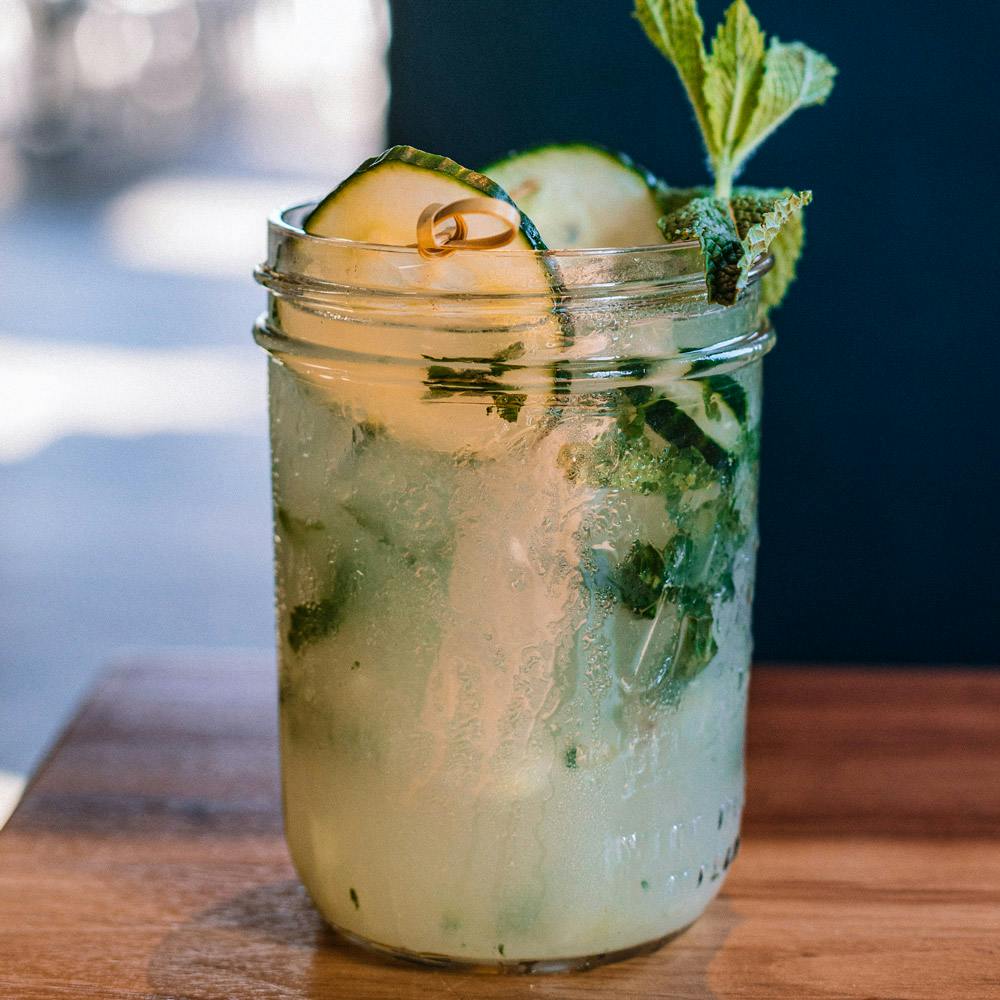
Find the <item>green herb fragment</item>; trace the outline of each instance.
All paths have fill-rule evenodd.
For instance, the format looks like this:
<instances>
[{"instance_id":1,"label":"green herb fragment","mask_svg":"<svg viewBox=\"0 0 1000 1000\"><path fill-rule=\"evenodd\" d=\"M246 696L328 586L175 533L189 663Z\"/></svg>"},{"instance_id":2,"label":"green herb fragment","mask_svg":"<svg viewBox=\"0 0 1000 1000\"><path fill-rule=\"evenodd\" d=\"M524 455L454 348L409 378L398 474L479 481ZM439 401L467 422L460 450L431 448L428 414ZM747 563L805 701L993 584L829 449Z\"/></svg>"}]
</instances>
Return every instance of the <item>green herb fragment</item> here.
<instances>
[{"instance_id":1,"label":"green herb fragment","mask_svg":"<svg viewBox=\"0 0 1000 1000\"><path fill-rule=\"evenodd\" d=\"M306 645L319 640L333 633L340 624L343 601L334 595L315 602L306 602L296 606L291 613L287 638L292 650L297 652Z\"/></svg>"},{"instance_id":2,"label":"green herb fragment","mask_svg":"<svg viewBox=\"0 0 1000 1000\"><path fill-rule=\"evenodd\" d=\"M566 445L558 458L568 478L611 489L662 497L667 517L674 530L663 546L638 537L616 564L597 572L595 586L608 588L622 606L638 618L648 620L655 643L642 667L638 688L644 702L676 702L687 683L708 666L719 649L713 631L715 606L735 598L734 562L750 536L751 525L744 522L739 503L737 471L742 463L755 460L756 433L748 424L750 413L746 389L729 374L718 374L672 389L672 398L644 385L616 390L612 395L618 410L616 424L591 444ZM708 431L728 441L725 449Z\"/></svg>"},{"instance_id":3,"label":"green herb fragment","mask_svg":"<svg viewBox=\"0 0 1000 1000\"><path fill-rule=\"evenodd\" d=\"M576 769L578 766L578 758L577 760L578 748L575 746L571 746L565 752L565 766L569 769Z\"/></svg>"},{"instance_id":4,"label":"green herb fragment","mask_svg":"<svg viewBox=\"0 0 1000 1000\"><path fill-rule=\"evenodd\" d=\"M799 211L786 220L768 248L773 262L771 269L761 278L761 300L765 313L780 304L795 277L797 264L802 252L805 238L804 213Z\"/></svg>"},{"instance_id":5,"label":"green herb fragment","mask_svg":"<svg viewBox=\"0 0 1000 1000\"><path fill-rule=\"evenodd\" d=\"M497 949L498 953L502 956L504 956L505 947L502 943L497 945Z\"/></svg>"},{"instance_id":6,"label":"green herb fragment","mask_svg":"<svg viewBox=\"0 0 1000 1000\"><path fill-rule=\"evenodd\" d=\"M659 194L664 214L659 227L668 241L698 239L704 254L709 301L731 305L745 286L751 263L774 246L775 262L772 279L764 281L762 296L765 309L777 306L790 282L802 243L801 208L811 199L809 192L733 189L733 182L754 150L797 109L824 103L832 89L837 69L822 55L800 43L766 42L765 34L744 0L734 0L713 38L710 55L704 48L704 29L695 0L635 0L635 14L652 43L674 65L694 109L715 180L713 189L680 189Z\"/></svg>"},{"instance_id":7,"label":"green herb fragment","mask_svg":"<svg viewBox=\"0 0 1000 1000\"><path fill-rule=\"evenodd\" d=\"M619 599L632 613L641 618L654 619L665 581L663 556L653 545L637 540L625 557L614 570L611 580Z\"/></svg>"},{"instance_id":8,"label":"green herb fragment","mask_svg":"<svg viewBox=\"0 0 1000 1000\"><path fill-rule=\"evenodd\" d=\"M745 390L732 376L725 374L707 376L704 381L708 391L708 400L706 407L712 417L716 415L711 412L715 395L721 397L740 423L745 424L748 413L748 402Z\"/></svg>"},{"instance_id":9,"label":"green herb fragment","mask_svg":"<svg viewBox=\"0 0 1000 1000\"><path fill-rule=\"evenodd\" d=\"M311 520L300 518L292 514L284 506L279 505L275 506L275 521L285 536L292 539L300 540L309 533L326 530L323 522L316 520Z\"/></svg>"},{"instance_id":10,"label":"green herb fragment","mask_svg":"<svg viewBox=\"0 0 1000 1000\"><path fill-rule=\"evenodd\" d=\"M726 201L713 197L696 197L660 219L658 224L667 242L694 240L699 242L704 260L709 301L732 305L746 284L748 267L745 261L746 251L737 231Z\"/></svg>"},{"instance_id":11,"label":"green herb fragment","mask_svg":"<svg viewBox=\"0 0 1000 1000\"><path fill-rule=\"evenodd\" d=\"M495 410L503 420L513 423L517 421L520 411L527 399L527 395L514 391L517 387L500 381L500 377L505 373L522 367L508 362L524 354L524 343L517 342L487 358L468 358L436 359L425 356L429 360L448 360L488 366L487 368L458 368L437 364L429 366L423 385L427 388L426 399L448 398L457 395L467 396L488 395L493 399L493 406L487 412Z\"/></svg>"},{"instance_id":12,"label":"green herb fragment","mask_svg":"<svg viewBox=\"0 0 1000 1000\"><path fill-rule=\"evenodd\" d=\"M832 90L836 69L825 57L800 43L783 43L774 38L766 49L764 33L744 0L737 0L729 8L715 35L710 56L704 48L704 29L695 0L635 0L635 14L651 42L674 64L694 109L715 178L715 196L729 200L733 182L749 155L797 109L825 102Z\"/></svg>"},{"instance_id":13,"label":"green herb fragment","mask_svg":"<svg viewBox=\"0 0 1000 1000\"><path fill-rule=\"evenodd\" d=\"M743 242L748 260L752 261L766 254L784 229L792 220L801 218L801 210L813 199L810 191L794 192L790 190L770 191L755 189L740 189L732 199L731 204L738 231ZM794 270L795 257L790 262Z\"/></svg>"},{"instance_id":14,"label":"green herb fragment","mask_svg":"<svg viewBox=\"0 0 1000 1000\"><path fill-rule=\"evenodd\" d=\"M704 26L694 0L636 0L635 15L650 40L674 66L689 98L703 135L707 137L712 134L705 92L705 81L707 73L707 58L703 44Z\"/></svg>"},{"instance_id":15,"label":"green herb fragment","mask_svg":"<svg viewBox=\"0 0 1000 1000\"><path fill-rule=\"evenodd\" d=\"M673 400L664 395L655 395L648 386L637 386L622 390L646 425L664 441L679 449L693 448L700 453L708 465L722 473L728 472L731 464L731 457L713 438L709 437L693 418ZM635 420L634 416L629 415L626 419Z\"/></svg>"},{"instance_id":16,"label":"green herb fragment","mask_svg":"<svg viewBox=\"0 0 1000 1000\"><path fill-rule=\"evenodd\" d=\"M643 878L640 883L641 887L644 891L649 891L649 882Z\"/></svg>"},{"instance_id":17,"label":"green herb fragment","mask_svg":"<svg viewBox=\"0 0 1000 1000\"><path fill-rule=\"evenodd\" d=\"M711 130L711 149L718 158L736 147L740 137L744 135L754 114L764 75L765 37L756 19L742 0L738 0L727 9L723 22L718 26L706 68L704 90Z\"/></svg>"},{"instance_id":18,"label":"green herb fragment","mask_svg":"<svg viewBox=\"0 0 1000 1000\"><path fill-rule=\"evenodd\" d=\"M674 681L686 682L699 674L709 663L716 654L718 647L713 635L712 586L708 584L701 587L665 588L664 599L675 605L681 614L680 638L674 656L672 675Z\"/></svg>"},{"instance_id":19,"label":"green herb fragment","mask_svg":"<svg viewBox=\"0 0 1000 1000\"><path fill-rule=\"evenodd\" d=\"M692 196L686 201L677 197L663 198L664 205L673 206L658 222L667 241L698 240L704 259L709 300L726 305L734 303L746 285L752 264L767 253L782 232L800 217L801 209L811 201L811 192L774 191L767 189L742 188L730 201L708 196ZM790 282L802 241L793 239L781 245L781 280L771 282L767 305L776 305Z\"/></svg>"},{"instance_id":20,"label":"green herb fragment","mask_svg":"<svg viewBox=\"0 0 1000 1000\"><path fill-rule=\"evenodd\" d=\"M521 409L526 402L527 398L526 394L494 393L492 397L496 411L501 418L510 423L516 423ZM493 408L488 406L487 413L491 412Z\"/></svg>"},{"instance_id":21,"label":"green herb fragment","mask_svg":"<svg viewBox=\"0 0 1000 1000\"><path fill-rule=\"evenodd\" d=\"M801 43L783 43L773 37L764 58L764 74L753 114L735 146L727 151L732 171L731 177L735 177L745 161L761 144L772 133L798 109L823 104L833 89L837 69L826 57Z\"/></svg>"},{"instance_id":22,"label":"green herb fragment","mask_svg":"<svg viewBox=\"0 0 1000 1000\"><path fill-rule=\"evenodd\" d=\"M349 889L349 895L350 899L354 906L356 910L360 908L359 898L356 891L353 887Z\"/></svg>"},{"instance_id":23,"label":"green herb fragment","mask_svg":"<svg viewBox=\"0 0 1000 1000\"><path fill-rule=\"evenodd\" d=\"M348 574L344 565L338 565L325 595L318 600L304 602L293 608L289 617L289 626L287 636L288 643L294 652L299 652L303 647L328 636L336 631L342 619L344 608L349 597L348 582Z\"/></svg>"}]
</instances>

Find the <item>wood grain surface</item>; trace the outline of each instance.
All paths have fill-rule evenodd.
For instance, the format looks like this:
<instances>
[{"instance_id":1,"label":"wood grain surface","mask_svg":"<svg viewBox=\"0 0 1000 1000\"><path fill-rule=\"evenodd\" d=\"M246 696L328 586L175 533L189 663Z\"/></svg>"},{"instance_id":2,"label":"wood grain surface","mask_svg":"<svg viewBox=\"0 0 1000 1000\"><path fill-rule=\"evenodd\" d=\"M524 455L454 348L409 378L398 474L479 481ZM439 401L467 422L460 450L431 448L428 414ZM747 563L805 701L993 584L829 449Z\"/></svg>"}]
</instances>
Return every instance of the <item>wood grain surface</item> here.
<instances>
[{"instance_id":1,"label":"wood grain surface","mask_svg":"<svg viewBox=\"0 0 1000 1000\"><path fill-rule=\"evenodd\" d=\"M371 957L340 942L320 921L294 876L282 841L276 755L273 667L266 658L203 658L136 662L109 672L59 743L0 838L0 998L143 998L147 1000L259 1000L263 998L552 998L556 1000L703 998L935 1000L1000 997L1000 674L983 671L757 668L751 690L748 807L741 855L720 897L688 932L654 955L580 974L543 977L499 977L423 970Z\"/></svg>"}]
</instances>

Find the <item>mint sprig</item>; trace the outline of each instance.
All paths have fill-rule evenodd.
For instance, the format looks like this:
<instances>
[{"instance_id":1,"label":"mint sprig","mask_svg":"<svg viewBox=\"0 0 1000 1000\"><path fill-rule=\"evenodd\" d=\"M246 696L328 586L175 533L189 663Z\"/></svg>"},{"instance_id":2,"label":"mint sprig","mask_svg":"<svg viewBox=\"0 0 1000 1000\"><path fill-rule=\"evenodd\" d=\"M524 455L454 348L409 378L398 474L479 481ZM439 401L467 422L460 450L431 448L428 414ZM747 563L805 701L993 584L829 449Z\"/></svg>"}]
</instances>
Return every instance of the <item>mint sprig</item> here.
<instances>
[{"instance_id":1,"label":"mint sprig","mask_svg":"<svg viewBox=\"0 0 1000 1000\"><path fill-rule=\"evenodd\" d=\"M762 290L765 309L777 305L792 279L804 236L800 210L811 200L811 193L748 188L734 189L733 182L759 145L798 109L824 103L832 89L837 69L824 56L799 42L768 41L745 0L734 0L712 38L711 51L705 51L703 23L695 0L635 0L635 14L650 40L675 67L695 113L714 178L714 187L666 191L662 198L664 216L659 223L666 239L699 239L705 259L709 300L731 305L745 286L749 268L754 259L770 250L776 262Z\"/></svg>"},{"instance_id":2,"label":"mint sprig","mask_svg":"<svg viewBox=\"0 0 1000 1000\"><path fill-rule=\"evenodd\" d=\"M635 0L635 15L653 44L674 64L696 114L715 180L714 191L717 198L729 199L734 180L748 158L772 132L799 108L824 103L833 86L836 69L824 56L800 43L783 43L774 38L766 47L766 36L744 0L736 0L728 9L713 39L710 55L705 49L703 24L695 0Z\"/></svg>"}]
</instances>

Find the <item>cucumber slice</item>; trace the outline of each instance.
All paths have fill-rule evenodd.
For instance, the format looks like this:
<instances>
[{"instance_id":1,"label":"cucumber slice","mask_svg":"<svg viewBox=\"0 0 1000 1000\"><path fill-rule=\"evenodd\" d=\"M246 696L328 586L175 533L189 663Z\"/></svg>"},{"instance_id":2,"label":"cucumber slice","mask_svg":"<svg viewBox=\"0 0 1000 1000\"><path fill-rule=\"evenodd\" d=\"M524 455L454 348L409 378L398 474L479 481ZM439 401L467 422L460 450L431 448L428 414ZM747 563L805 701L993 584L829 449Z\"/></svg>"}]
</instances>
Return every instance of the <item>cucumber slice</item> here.
<instances>
[{"instance_id":1,"label":"cucumber slice","mask_svg":"<svg viewBox=\"0 0 1000 1000\"><path fill-rule=\"evenodd\" d=\"M368 160L318 204L304 222L304 228L309 234L394 246L405 246L413 242L417 218L426 205L436 202L444 204L463 197L480 196L494 198L514 204L500 184L443 156L427 153L409 146L397 145ZM532 221L522 214L520 230L509 249L546 249ZM496 223L482 216L468 216L469 238L475 238L496 230Z\"/></svg>"},{"instance_id":2,"label":"cucumber slice","mask_svg":"<svg viewBox=\"0 0 1000 1000\"><path fill-rule=\"evenodd\" d=\"M505 187L521 208L531 216L549 246L556 249L627 247L663 244L663 237L656 223L662 214L656 195L661 182L625 155L584 143L547 145L511 155L488 166L484 171Z\"/></svg>"},{"instance_id":3,"label":"cucumber slice","mask_svg":"<svg viewBox=\"0 0 1000 1000\"><path fill-rule=\"evenodd\" d=\"M516 381L519 369L560 347L565 337L551 308L555 274L544 256L518 252L495 259L494 252L545 250L534 224L523 215L514 241L501 250L467 250L427 261L414 252L401 254L367 248L336 249L336 271L328 278L358 287L538 296L538 314L498 298L495 312L460 321L465 330L443 333L444 320L422 324L416 316L400 318L407 326L384 326L357 322L280 298L273 305L276 322L291 336L352 354L349 364L284 357L285 363L308 376L313 389L357 421L367 420L399 440L434 450L483 452L497 439L523 430L545 406L541 392L533 396ZM418 217L427 205L478 196L512 202L502 186L448 158L397 145L365 163L316 206L303 225L311 235L396 247L413 245ZM496 232L496 221L483 216L467 215L468 239ZM427 364L412 361L423 354ZM506 363L516 353L517 364Z\"/></svg>"}]
</instances>

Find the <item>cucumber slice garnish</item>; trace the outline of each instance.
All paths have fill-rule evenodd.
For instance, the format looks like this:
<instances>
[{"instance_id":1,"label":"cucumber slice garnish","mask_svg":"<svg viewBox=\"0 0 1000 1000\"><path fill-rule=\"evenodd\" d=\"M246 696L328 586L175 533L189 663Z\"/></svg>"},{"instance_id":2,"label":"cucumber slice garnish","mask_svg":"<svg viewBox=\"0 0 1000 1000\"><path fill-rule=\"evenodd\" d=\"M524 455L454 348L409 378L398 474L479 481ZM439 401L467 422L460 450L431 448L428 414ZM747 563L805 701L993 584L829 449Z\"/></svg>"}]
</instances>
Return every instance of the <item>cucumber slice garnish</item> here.
<instances>
[{"instance_id":1,"label":"cucumber slice garnish","mask_svg":"<svg viewBox=\"0 0 1000 1000\"><path fill-rule=\"evenodd\" d=\"M396 439L436 451L485 451L494 440L522 429L545 407L542 392L531 393L518 383L518 373L533 357L558 350L565 338L552 306L555 272L543 255L522 252L546 249L530 219L524 216L513 241L501 250L462 250L436 259L354 246L332 253L338 273L330 273L329 280L361 288L498 295L497 304L453 321L468 331L442 332L448 319L420 321L420 315L400 318L408 327L355 323L283 298L274 305L278 321L287 335L353 354L349 364L335 364L328 374L319 360L308 364L286 355L286 365L311 371L310 386L333 406L378 427ZM308 234L391 247L413 246L419 217L428 204L445 204L475 196L513 202L498 183L447 158L398 145L365 163L316 206L303 223ZM496 232L496 219L466 214L468 240ZM537 315L516 304L505 305L504 295L537 297ZM495 259L494 252L523 251ZM421 354L426 363L412 363Z\"/></svg>"},{"instance_id":2,"label":"cucumber slice garnish","mask_svg":"<svg viewBox=\"0 0 1000 1000\"><path fill-rule=\"evenodd\" d=\"M493 198L514 204L502 186L488 177L460 165L450 158L421 151L409 146L397 145L368 160L318 204L304 222L304 228L309 234L385 245L404 246L413 243L416 221L422 210L430 203L447 203L463 197L479 196ZM546 249L531 219L522 214L520 230L509 249ZM475 238L493 230L495 224L478 216L468 216L469 236Z\"/></svg>"},{"instance_id":3,"label":"cucumber slice garnish","mask_svg":"<svg viewBox=\"0 0 1000 1000\"><path fill-rule=\"evenodd\" d=\"M484 168L484 172L504 186L523 211L531 217L548 245L555 249L646 246L664 243L657 222L662 213L655 195L661 182L625 155L584 143L547 145L511 155Z\"/></svg>"}]
</instances>

